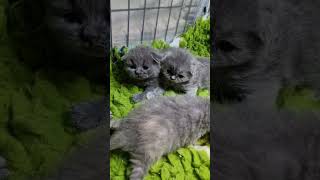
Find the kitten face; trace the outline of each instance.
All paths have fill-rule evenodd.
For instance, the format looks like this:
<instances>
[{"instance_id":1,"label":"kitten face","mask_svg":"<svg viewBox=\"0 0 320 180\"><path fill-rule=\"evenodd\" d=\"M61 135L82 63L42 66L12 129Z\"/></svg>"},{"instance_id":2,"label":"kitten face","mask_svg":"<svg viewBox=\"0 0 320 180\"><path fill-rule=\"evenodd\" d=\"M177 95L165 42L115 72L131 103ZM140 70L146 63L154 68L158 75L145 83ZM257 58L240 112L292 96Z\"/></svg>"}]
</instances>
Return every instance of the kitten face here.
<instances>
[{"instance_id":1,"label":"kitten face","mask_svg":"<svg viewBox=\"0 0 320 180\"><path fill-rule=\"evenodd\" d=\"M259 32L258 6L257 1L251 2L236 2L229 0L218 1L215 8L217 18L215 31L216 39L215 45L216 52L214 52L215 59L213 62L213 78L212 82L215 93L215 99L220 102L225 100L236 101L243 99L249 91L246 84L252 78L257 77L257 72L262 72L265 64L263 64L262 60L259 56L263 46L263 41L260 37Z\"/></svg>"},{"instance_id":2,"label":"kitten face","mask_svg":"<svg viewBox=\"0 0 320 180\"><path fill-rule=\"evenodd\" d=\"M74 54L97 57L104 57L106 44L108 27L107 26L107 17L108 13L106 9L106 1L102 0L96 0L92 1L86 0L48 0L46 6L46 21L49 32L55 41L58 46L65 51L71 52Z\"/></svg>"},{"instance_id":3,"label":"kitten face","mask_svg":"<svg viewBox=\"0 0 320 180\"><path fill-rule=\"evenodd\" d=\"M138 46L138 47L131 49L122 59L124 60L125 66L125 70L129 76L131 78L137 80L146 80L152 78L157 78L159 74L160 70L160 64L158 55L154 52L154 50L148 47Z\"/></svg>"},{"instance_id":4,"label":"kitten face","mask_svg":"<svg viewBox=\"0 0 320 180\"><path fill-rule=\"evenodd\" d=\"M163 76L164 80L175 84L183 84L188 83L193 76L193 66L192 61L189 60L194 57L191 56L191 55L183 50L179 49L173 49L166 53L166 54L161 64L161 72Z\"/></svg>"}]
</instances>

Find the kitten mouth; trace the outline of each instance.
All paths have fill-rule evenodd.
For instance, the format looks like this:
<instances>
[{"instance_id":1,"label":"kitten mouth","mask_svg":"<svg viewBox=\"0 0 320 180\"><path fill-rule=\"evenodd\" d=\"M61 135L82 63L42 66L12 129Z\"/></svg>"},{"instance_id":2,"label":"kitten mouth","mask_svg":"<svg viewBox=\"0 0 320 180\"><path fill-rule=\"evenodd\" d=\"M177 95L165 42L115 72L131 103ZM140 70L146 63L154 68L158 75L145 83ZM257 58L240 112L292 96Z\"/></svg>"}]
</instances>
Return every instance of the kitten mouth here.
<instances>
[{"instance_id":1,"label":"kitten mouth","mask_svg":"<svg viewBox=\"0 0 320 180\"><path fill-rule=\"evenodd\" d=\"M139 76L137 75L135 78L138 80L143 80L147 79L147 77Z\"/></svg>"}]
</instances>

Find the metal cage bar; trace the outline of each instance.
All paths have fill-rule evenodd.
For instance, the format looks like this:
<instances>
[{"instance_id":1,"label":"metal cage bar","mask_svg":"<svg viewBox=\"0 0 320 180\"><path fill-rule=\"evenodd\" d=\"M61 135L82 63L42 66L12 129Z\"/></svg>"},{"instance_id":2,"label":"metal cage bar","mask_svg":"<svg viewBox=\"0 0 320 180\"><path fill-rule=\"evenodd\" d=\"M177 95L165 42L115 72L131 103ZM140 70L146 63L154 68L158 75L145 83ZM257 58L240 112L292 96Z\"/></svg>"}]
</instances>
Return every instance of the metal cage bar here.
<instances>
[{"instance_id":1,"label":"metal cage bar","mask_svg":"<svg viewBox=\"0 0 320 180\"><path fill-rule=\"evenodd\" d=\"M190 14L191 8L191 6L193 2L193 0L190 0L190 2L189 6L188 11L185 17L186 21L185 19L185 24L183 30L184 32L188 23L188 19Z\"/></svg>"},{"instance_id":2,"label":"metal cage bar","mask_svg":"<svg viewBox=\"0 0 320 180\"><path fill-rule=\"evenodd\" d=\"M144 4L143 15L143 20L141 34L141 45L143 42L144 28L145 21L146 7L146 0L144 0Z\"/></svg>"},{"instance_id":3,"label":"metal cage bar","mask_svg":"<svg viewBox=\"0 0 320 180\"><path fill-rule=\"evenodd\" d=\"M111 44L124 45L128 47L133 45L140 44L144 43L144 41L148 42L152 42L158 38L163 39L167 42L172 41L172 37L176 37L177 35L181 33L180 30L184 32L189 25L193 24L197 17L204 14L203 9L204 6L207 6L207 11L211 11L207 5L208 0L191 0L187 4L186 0L179 0L179 4L174 5L174 0L171 0L170 5L166 3L161 6L163 2L162 0L155 1L151 6L147 6L147 0L142 1L138 6L134 7L131 0L123 1L125 8L121 7L118 9L111 9L111 15L114 12L127 12L127 26L125 30L126 34L122 35L116 31L111 31ZM133 13L133 12L143 11L142 26L138 24L138 28L133 30L130 29L131 24L136 21L138 17L130 17ZM150 23L150 20L147 14L146 14L148 10L156 10L155 16L150 16L155 19L155 24L153 23L152 27L147 27L147 22ZM162 9L170 11L169 12L168 18L159 16ZM171 28L170 23L174 23L176 26ZM134 36L134 39L131 40L130 41L130 36ZM185 22L181 23L181 19L185 19ZM157 36L161 30L161 37ZM116 28L122 28L121 25ZM174 10L177 14L173 14ZM150 33L150 36L145 33ZM122 37L126 37L123 40Z\"/></svg>"},{"instance_id":4,"label":"metal cage bar","mask_svg":"<svg viewBox=\"0 0 320 180\"><path fill-rule=\"evenodd\" d=\"M129 29L130 23L130 0L128 0L128 14L127 29L127 36L126 45L128 48L129 44L129 39L130 27Z\"/></svg>"},{"instance_id":5,"label":"metal cage bar","mask_svg":"<svg viewBox=\"0 0 320 180\"><path fill-rule=\"evenodd\" d=\"M167 38L167 34L169 26L171 16L172 8L173 0L171 0L171 2L170 7L168 20L165 33L165 38L164 38L166 42Z\"/></svg>"},{"instance_id":6,"label":"metal cage bar","mask_svg":"<svg viewBox=\"0 0 320 180\"><path fill-rule=\"evenodd\" d=\"M138 8L132 8L129 10L133 11L137 11L146 9L147 10L154 10L159 8L160 9L165 9L174 8L178 8L182 7L182 6L182 5L174 6L173 7L171 3L171 6L166 6L154 7ZM119 12L128 11L128 9L115 9L111 10L111 12ZM191 5L191 7L198 7L195 5ZM185 6L183 6L184 7L189 7L189 5Z\"/></svg>"},{"instance_id":7,"label":"metal cage bar","mask_svg":"<svg viewBox=\"0 0 320 180\"><path fill-rule=\"evenodd\" d=\"M176 25L175 33L174 36L178 35L177 34L177 32L179 25L179 23L180 19L184 4L185 0L183 0L181 6L178 18Z\"/></svg>"},{"instance_id":8,"label":"metal cage bar","mask_svg":"<svg viewBox=\"0 0 320 180\"><path fill-rule=\"evenodd\" d=\"M157 14L156 23L155 27L153 40L155 40L156 36L158 23L159 15L160 8L161 0L158 0L158 7Z\"/></svg>"}]
</instances>

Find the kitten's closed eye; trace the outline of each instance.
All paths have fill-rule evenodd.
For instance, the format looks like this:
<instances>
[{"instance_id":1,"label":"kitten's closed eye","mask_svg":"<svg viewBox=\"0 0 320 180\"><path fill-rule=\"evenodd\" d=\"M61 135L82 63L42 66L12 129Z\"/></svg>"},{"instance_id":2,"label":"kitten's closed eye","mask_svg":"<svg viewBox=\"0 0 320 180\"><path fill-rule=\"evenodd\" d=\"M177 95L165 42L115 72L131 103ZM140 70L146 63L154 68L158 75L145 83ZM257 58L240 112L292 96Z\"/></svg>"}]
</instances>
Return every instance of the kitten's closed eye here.
<instances>
[{"instance_id":1,"label":"kitten's closed eye","mask_svg":"<svg viewBox=\"0 0 320 180\"><path fill-rule=\"evenodd\" d=\"M180 74L177 76L182 79L183 77L184 79L184 76Z\"/></svg>"},{"instance_id":2,"label":"kitten's closed eye","mask_svg":"<svg viewBox=\"0 0 320 180\"><path fill-rule=\"evenodd\" d=\"M167 73L170 75L174 74L172 73L174 72L170 69L167 69Z\"/></svg>"},{"instance_id":3,"label":"kitten's closed eye","mask_svg":"<svg viewBox=\"0 0 320 180\"><path fill-rule=\"evenodd\" d=\"M132 64L134 65L130 65L128 66L132 69L136 69L136 65Z\"/></svg>"}]
</instances>

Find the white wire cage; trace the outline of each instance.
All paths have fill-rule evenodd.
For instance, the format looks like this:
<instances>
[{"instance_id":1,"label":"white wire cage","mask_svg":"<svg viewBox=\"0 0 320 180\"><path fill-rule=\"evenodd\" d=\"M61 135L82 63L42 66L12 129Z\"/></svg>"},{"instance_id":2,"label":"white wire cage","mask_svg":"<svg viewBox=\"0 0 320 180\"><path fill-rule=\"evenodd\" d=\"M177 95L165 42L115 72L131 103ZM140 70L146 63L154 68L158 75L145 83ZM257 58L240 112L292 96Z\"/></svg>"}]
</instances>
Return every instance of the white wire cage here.
<instances>
[{"instance_id":1,"label":"white wire cage","mask_svg":"<svg viewBox=\"0 0 320 180\"><path fill-rule=\"evenodd\" d=\"M175 37L186 31L187 26L193 24L197 18L205 15L209 13L210 0L111 0L111 41L112 46L123 46L132 47L142 43L149 44L154 40L161 39L169 43L173 41Z\"/></svg>"}]
</instances>

